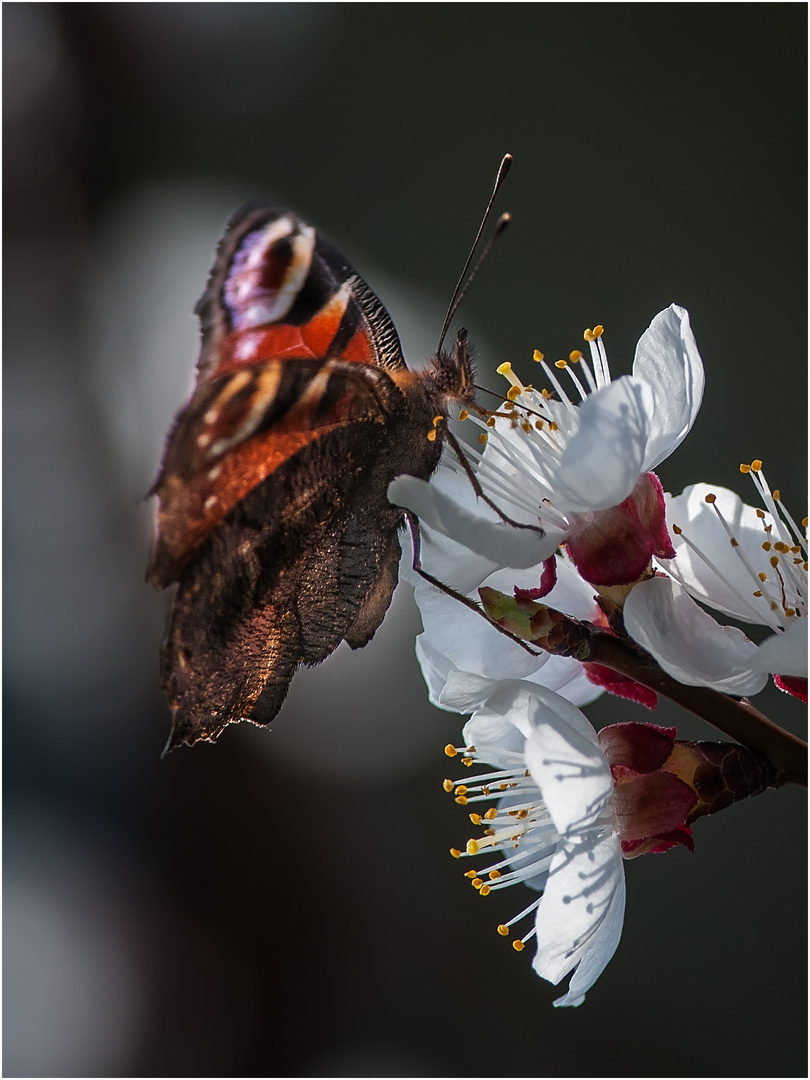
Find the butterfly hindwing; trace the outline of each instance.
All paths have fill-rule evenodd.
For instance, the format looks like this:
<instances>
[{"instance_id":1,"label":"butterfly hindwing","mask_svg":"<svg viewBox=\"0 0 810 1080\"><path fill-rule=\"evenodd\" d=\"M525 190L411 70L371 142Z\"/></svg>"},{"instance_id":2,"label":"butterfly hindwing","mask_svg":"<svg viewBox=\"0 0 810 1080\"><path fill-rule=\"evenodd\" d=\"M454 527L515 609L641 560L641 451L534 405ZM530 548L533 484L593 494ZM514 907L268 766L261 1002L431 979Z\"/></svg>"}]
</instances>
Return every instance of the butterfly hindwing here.
<instances>
[{"instance_id":1,"label":"butterfly hindwing","mask_svg":"<svg viewBox=\"0 0 810 1080\"><path fill-rule=\"evenodd\" d=\"M382 620L396 584L400 550L396 532L403 516L385 500L384 426L363 420L350 429L338 429L305 447L241 500L202 545L181 576L164 651L164 686L174 711L172 744L215 738L226 724L242 719L267 724L278 711L296 667L321 662L344 638L354 647L366 644ZM337 459L343 467L342 483L337 487L331 465ZM365 469L360 461L374 456L378 465ZM275 505L283 512L267 513Z\"/></svg>"}]
</instances>

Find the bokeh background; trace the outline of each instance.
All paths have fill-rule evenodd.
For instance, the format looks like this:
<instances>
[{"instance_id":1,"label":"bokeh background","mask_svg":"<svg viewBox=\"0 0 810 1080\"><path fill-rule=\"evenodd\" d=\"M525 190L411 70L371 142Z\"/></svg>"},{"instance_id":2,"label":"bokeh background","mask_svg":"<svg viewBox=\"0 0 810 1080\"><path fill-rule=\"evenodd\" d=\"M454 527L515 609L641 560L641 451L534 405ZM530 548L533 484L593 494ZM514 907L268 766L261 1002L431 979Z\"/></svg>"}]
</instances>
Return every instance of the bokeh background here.
<instances>
[{"instance_id":1,"label":"bokeh background","mask_svg":"<svg viewBox=\"0 0 810 1080\"><path fill-rule=\"evenodd\" d=\"M659 471L670 491L700 479L745 489L737 465L759 456L799 518L805 513L806 289L806 7L801 4L3 4L5 117L5 1076L805 1076L805 792L774 791L696 826L697 849L630 863L624 941L582 1009L552 1010L556 990L537 979L494 929L528 900L510 890L481 901L446 852L469 835L468 818L440 788L461 720L429 707L412 650L419 619L405 585L372 645L300 674L273 729L230 728L218 743L160 758L169 718L155 683L167 599L143 585L153 511L145 502L169 421L190 390L197 331L191 314L225 218L245 199L265 195L292 206L339 244L391 309L413 363L429 355L503 151L516 157L501 203L515 221L463 306L484 382L504 359L529 372L532 349L566 356L586 327L602 321L614 373L628 372L635 342L655 313L674 300L688 307L707 370L706 401L691 437ZM804 716L793 701L769 691L760 700L779 722L801 733ZM656 718L694 737L712 738L709 726L663 705ZM633 706L602 700L588 711L597 726L639 715Z\"/></svg>"}]
</instances>

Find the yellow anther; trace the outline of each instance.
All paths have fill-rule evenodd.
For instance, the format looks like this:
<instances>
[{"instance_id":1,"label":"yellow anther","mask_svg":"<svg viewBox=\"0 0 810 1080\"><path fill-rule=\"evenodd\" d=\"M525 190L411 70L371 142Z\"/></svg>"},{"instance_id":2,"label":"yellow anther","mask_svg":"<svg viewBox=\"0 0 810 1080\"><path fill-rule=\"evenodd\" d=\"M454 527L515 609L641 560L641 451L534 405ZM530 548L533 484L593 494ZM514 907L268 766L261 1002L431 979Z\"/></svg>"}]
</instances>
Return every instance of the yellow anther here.
<instances>
[{"instance_id":1,"label":"yellow anther","mask_svg":"<svg viewBox=\"0 0 810 1080\"><path fill-rule=\"evenodd\" d=\"M484 883L480 877L476 877L471 883L473 887L477 890L481 889Z\"/></svg>"},{"instance_id":2,"label":"yellow anther","mask_svg":"<svg viewBox=\"0 0 810 1080\"><path fill-rule=\"evenodd\" d=\"M766 541L761 544L761 549L765 551L769 551L772 549L772 545L770 541Z\"/></svg>"},{"instance_id":3,"label":"yellow anther","mask_svg":"<svg viewBox=\"0 0 810 1080\"><path fill-rule=\"evenodd\" d=\"M509 785L506 782L499 784L499 789L502 791L508 790L507 789Z\"/></svg>"},{"instance_id":4,"label":"yellow anther","mask_svg":"<svg viewBox=\"0 0 810 1080\"><path fill-rule=\"evenodd\" d=\"M452 791L454 786L454 782L448 778L443 781L443 786L444 790L448 793Z\"/></svg>"},{"instance_id":5,"label":"yellow anther","mask_svg":"<svg viewBox=\"0 0 810 1080\"><path fill-rule=\"evenodd\" d=\"M436 415L433 419L433 426L436 427L440 423L444 421L444 416L440 415Z\"/></svg>"},{"instance_id":6,"label":"yellow anther","mask_svg":"<svg viewBox=\"0 0 810 1080\"><path fill-rule=\"evenodd\" d=\"M495 829L491 828L487 828L484 832L485 837L486 836L494 836L495 834Z\"/></svg>"},{"instance_id":7,"label":"yellow anther","mask_svg":"<svg viewBox=\"0 0 810 1080\"><path fill-rule=\"evenodd\" d=\"M739 542L735 537L731 537L730 540L730 546L734 548L739 547Z\"/></svg>"},{"instance_id":8,"label":"yellow anther","mask_svg":"<svg viewBox=\"0 0 810 1080\"><path fill-rule=\"evenodd\" d=\"M583 355L581 351L577 350L573 350L569 355L569 362L576 364L581 360Z\"/></svg>"},{"instance_id":9,"label":"yellow anther","mask_svg":"<svg viewBox=\"0 0 810 1080\"><path fill-rule=\"evenodd\" d=\"M497 810L494 806L484 813L484 820L494 820L497 816Z\"/></svg>"},{"instance_id":10,"label":"yellow anther","mask_svg":"<svg viewBox=\"0 0 810 1080\"><path fill-rule=\"evenodd\" d=\"M767 574L763 572L759 572L757 576L758 576L759 580L763 582L764 583L767 579Z\"/></svg>"},{"instance_id":11,"label":"yellow anther","mask_svg":"<svg viewBox=\"0 0 810 1080\"><path fill-rule=\"evenodd\" d=\"M459 785L457 788L457 794L461 795L465 795L466 794L468 789L465 785Z\"/></svg>"},{"instance_id":12,"label":"yellow anther","mask_svg":"<svg viewBox=\"0 0 810 1080\"><path fill-rule=\"evenodd\" d=\"M520 426L527 434L531 432L532 428L531 423L527 421L523 421Z\"/></svg>"},{"instance_id":13,"label":"yellow anther","mask_svg":"<svg viewBox=\"0 0 810 1080\"><path fill-rule=\"evenodd\" d=\"M760 590L755 590L752 594L753 596L757 598L761 598L763 596L763 592Z\"/></svg>"},{"instance_id":14,"label":"yellow anther","mask_svg":"<svg viewBox=\"0 0 810 1080\"><path fill-rule=\"evenodd\" d=\"M771 556L770 561L769 559L770 565L774 568L778 568L779 564L779 560L778 556Z\"/></svg>"},{"instance_id":15,"label":"yellow anther","mask_svg":"<svg viewBox=\"0 0 810 1080\"><path fill-rule=\"evenodd\" d=\"M681 535L682 533L682 529L677 525L673 524L672 527L673 532L677 535Z\"/></svg>"},{"instance_id":16,"label":"yellow anther","mask_svg":"<svg viewBox=\"0 0 810 1080\"><path fill-rule=\"evenodd\" d=\"M538 350L534 350L533 355L533 360L538 363L541 363L544 359L544 354Z\"/></svg>"},{"instance_id":17,"label":"yellow anther","mask_svg":"<svg viewBox=\"0 0 810 1080\"><path fill-rule=\"evenodd\" d=\"M462 853L460 850L451 847L450 852L451 856L456 859L460 858Z\"/></svg>"},{"instance_id":18,"label":"yellow anther","mask_svg":"<svg viewBox=\"0 0 810 1080\"><path fill-rule=\"evenodd\" d=\"M471 880L478 877L478 872L475 870L470 870L464 874L465 877Z\"/></svg>"},{"instance_id":19,"label":"yellow anther","mask_svg":"<svg viewBox=\"0 0 810 1080\"><path fill-rule=\"evenodd\" d=\"M789 608L785 608L784 612L786 616L790 618L794 616L796 614L795 609Z\"/></svg>"},{"instance_id":20,"label":"yellow anther","mask_svg":"<svg viewBox=\"0 0 810 1080\"><path fill-rule=\"evenodd\" d=\"M466 797L462 795L455 798L455 802L459 805L466 806L468 801Z\"/></svg>"},{"instance_id":21,"label":"yellow anther","mask_svg":"<svg viewBox=\"0 0 810 1080\"><path fill-rule=\"evenodd\" d=\"M514 402L516 398L520 396L520 389L516 386L512 386L507 392L507 398L510 403Z\"/></svg>"},{"instance_id":22,"label":"yellow anther","mask_svg":"<svg viewBox=\"0 0 810 1080\"><path fill-rule=\"evenodd\" d=\"M500 871L496 870L491 870L488 875L491 880L495 880L499 879L502 875Z\"/></svg>"},{"instance_id":23,"label":"yellow anther","mask_svg":"<svg viewBox=\"0 0 810 1080\"><path fill-rule=\"evenodd\" d=\"M479 891L479 896L485 896L490 893L491 889L489 885L484 884Z\"/></svg>"},{"instance_id":24,"label":"yellow anther","mask_svg":"<svg viewBox=\"0 0 810 1080\"><path fill-rule=\"evenodd\" d=\"M535 423L535 428L538 430L542 430L544 426L544 421L540 420L536 420Z\"/></svg>"},{"instance_id":25,"label":"yellow anther","mask_svg":"<svg viewBox=\"0 0 810 1080\"><path fill-rule=\"evenodd\" d=\"M449 757L453 757L457 755L458 751L452 744L448 744L444 749L444 753Z\"/></svg>"},{"instance_id":26,"label":"yellow anther","mask_svg":"<svg viewBox=\"0 0 810 1080\"><path fill-rule=\"evenodd\" d=\"M596 339L602 336L604 332L604 326L600 324L596 324L598 325L593 328L593 334Z\"/></svg>"},{"instance_id":27,"label":"yellow anther","mask_svg":"<svg viewBox=\"0 0 810 1080\"><path fill-rule=\"evenodd\" d=\"M500 924L497 928L498 934L502 936L509 936L509 929L505 924Z\"/></svg>"},{"instance_id":28,"label":"yellow anther","mask_svg":"<svg viewBox=\"0 0 810 1080\"><path fill-rule=\"evenodd\" d=\"M707 504L712 505L716 502L716 495L712 493L706 495L704 500Z\"/></svg>"},{"instance_id":29,"label":"yellow anther","mask_svg":"<svg viewBox=\"0 0 810 1080\"><path fill-rule=\"evenodd\" d=\"M565 369L568 365L568 361L562 359L555 362L555 366L559 369Z\"/></svg>"},{"instance_id":30,"label":"yellow anther","mask_svg":"<svg viewBox=\"0 0 810 1080\"><path fill-rule=\"evenodd\" d=\"M755 459L751 464L751 470L755 472L760 472L762 468L763 462L759 459Z\"/></svg>"},{"instance_id":31,"label":"yellow anther","mask_svg":"<svg viewBox=\"0 0 810 1080\"><path fill-rule=\"evenodd\" d=\"M516 407L514 401L508 400L504 402L503 406L503 410L510 413L514 411ZM511 389L509 392L511 393Z\"/></svg>"},{"instance_id":32,"label":"yellow anther","mask_svg":"<svg viewBox=\"0 0 810 1080\"><path fill-rule=\"evenodd\" d=\"M515 817L519 814L517 810L509 810L508 812L507 810L508 816L512 816Z\"/></svg>"},{"instance_id":33,"label":"yellow anther","mask_svg":"<svg viewBox=\"0 0 810 1080\"><path fill-rule=\"evenodd\" d=\"M473 759L469 757L464 757L466 758L462 758L462 764L468 767L472 766L473 762Z\"/></svg>"},{"instance_id":34,"label":"yellow anther","mask_svg":"<svg viewBox=\"0 0 810 1080\"><path fill-rule=\"evenodd\" d=\"M487 785L482 786L482 793L485 797L489 797L491 788Z\"/></svg>"},{"instance_id":35,"label":"yellow anther","mask_svg":"<svg viewBox=\"0 0 810 1080\"><path fill-rule=\"evenodd\" d=\"M435 428L427 432L427 437L428 441L435 442L437 434Z\"/></svg>"},{"instance_id":36,"label":"yellow anther","mask_svg":"<svg viewBox=\"0 0 810 1080\"><path fill-rule=\"evenodd\" d=\"M751 467L747 464L741 463L739 467L739 471L743 474L746 475L751 471Z\"/></svg>"},{"instance_id":37,"label":"yellow anther","mask_svg":"<svg viewBox=\"0 0 810 1080\"><path fill-rule=\"evenodd\" d=\"M555 421L550 421L549 424L549 429L552 431L557 431L558 429L558 425Z\"/></svg>"},{"instance_id":38,"label":"yellow anther","mask_svg":"<svg viewBox=\"0 0 810 1080\"><path fill-rule=\"evenodd\" d=\"M515 951L519 952L524 949L524 942L519 939L512 941L512 946Z\"/></svg>"},{"instance_id":39,"label":"yellow anther","mask_svg":"<svg viewBox=\"0 0 810 1080\"><path fill-rule=\"evenodd\" d=\"M774 500L779 501L781 498L781 490L779 489L774 489L773 494L772 492Z\"/></svg>"},{"instance_id":40,"label":"yellow anther","mask_svg":"<svg viewBox=\"0 0 810 1080\"><path fill-rule=\"evenodd\" d=\"M808 518L806 515L802 520L802 525L805 529L806 528L808 527Z\"/></svg>"},{"instance_id":41,"label":"yellow anther","mask_svg":"<svg viewBox=\"0 0 810 1080\"><path fill-rule=\"evenodd\" d=\"M521 809L518 813L518 818L522 820L528 817L528 810L524 809Z\"/></svg>"},{"instance_id":42,"label":"yellow anther","mask_svg":"<svg viewBox=\"0 0 810 1080\"><path fill-rule=\"evenodd\" d=\"M467 854L473 856L477 854L479 850L478 842L471 838L467 843L466 848Z\"/></svg>"},{"instance_id":43,"label":"yellow anther","mask_svg":"<svg viewBox=\"0 0 810 1080\"><path fill-rule=\"evenodd\" d=\"M583 337L585 341L590 342L595 341L595 336L590 328L584 331Z\"/></svg>"},{"instance_id":44,"label":"yellow anther","mask_svg":"<svg viewBox=\"0 0 810 1080\"><path fill-rule=\"evenodd\" d=\"M468 816L473 825L477 826L482 823L482 816L476 813L472 813Z\"/></svg>"},{"instance_id":45,"label":"yellow anther","mask_svg":"<svg viewBox=\"0 0 810 1080\"><path fill-rule=\"evenodd\" d=\"M541 391L541 396L545 399L547 399L551 397L551 393L545 388L544 387Z\"/></svg>"},{"instance_id":46,"label":"yellow anther","mask_svg":"<svg viewBox=\"0 0 810 1080\"><path fill-rule=\"evenodd\" d=\"M519 392L522 392L524 388L520 379L515 375L509 362L505 362L496 369L498 374L500 374L506 378L514 387L518 388Z\"/></svg>"},{"instance_id":47,"label":"yellow anther","mask_svg":"<svg viewBox=\"0 0 810 1080\"><path fill-rule=\"evenodd\" d=\"M496 423L496 416L491 416L487 418L486 425L491 428L495 427Z\"/></svg>"},{"instance_id":48,"label":"yellow anther","mask_svg":"<svg viewBox=\"0 0 810 1080\"><path fill-rule=\"evenodd\" d=\"M485 444L488 440L487 434L482 432L478 437L478 441L481 445Z\"/></svg>"},{"instance_id":49,"label":"yellow anther","mask_svg":"<svg viewBox=\"0 0 810 1080\"><path fill-rule=\"evenodd\" d=\"M756 515L760 520L764 520L765 516L765 512L760 508L756 508Z\"/></svg>"},{"instance_id":50,"label":"yellow anther","mask_svg":"<svg viewBox=\"0 0 810 1080\"><path fill-rule=\"evenodd\" d=\"M464 421L469 418L469 414L466 409L462 409L459 413L458 417L459 421Z\"/></svg>"},{"instance_id":51,"label":"yellow anther","mask_svg":"<svg viewBox=\"0 0 810 1080\"><path fill-rule=\"evenodd\" d=\"M780 553L785 554L789 552L789 547L781 541L774 542L774 549Z\"/></svg>"}]
</instances>

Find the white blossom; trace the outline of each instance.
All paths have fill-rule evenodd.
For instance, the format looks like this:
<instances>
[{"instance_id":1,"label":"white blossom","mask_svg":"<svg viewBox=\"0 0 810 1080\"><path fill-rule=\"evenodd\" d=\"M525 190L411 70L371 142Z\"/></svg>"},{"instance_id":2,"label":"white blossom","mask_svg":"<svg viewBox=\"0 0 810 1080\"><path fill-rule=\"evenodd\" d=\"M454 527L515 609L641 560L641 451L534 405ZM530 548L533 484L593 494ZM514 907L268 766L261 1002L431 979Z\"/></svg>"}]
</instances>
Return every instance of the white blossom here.
<instances>
[{"instance_id":1,"label":"white blossom","mask_svg":"<svg viewBox=\"0 0 810 1080\"><path fill-rule=\"evenodd\" d=\"M807 677L807 545L797 526L765 479L759 460L742 470L752 475L765 509L748 506L731 490L702 484L690 485L679 497L666 496L667 513L672 529L676 557L659 563L669 576L642 582L633 589L625 604L625 623L632 637L654 655L664 669L684 684L708 686L734 695L749 695L763 689L769 672L782 676ZM759 647L738 629L721 624L695 600L739 621L764 627L772 633Z\"/></svg>"}]
</instances>

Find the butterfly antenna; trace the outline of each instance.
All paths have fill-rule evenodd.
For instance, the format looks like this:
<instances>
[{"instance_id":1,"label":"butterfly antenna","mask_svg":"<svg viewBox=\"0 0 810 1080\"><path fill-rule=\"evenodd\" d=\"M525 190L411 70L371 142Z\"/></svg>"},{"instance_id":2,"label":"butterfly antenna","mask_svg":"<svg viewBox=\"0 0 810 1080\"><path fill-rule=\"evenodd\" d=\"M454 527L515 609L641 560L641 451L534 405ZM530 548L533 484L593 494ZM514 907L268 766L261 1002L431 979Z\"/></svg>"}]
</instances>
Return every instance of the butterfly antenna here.
<instances>
[{"instance_id":1,"label":"butterfly antenna","mask_svg":"<svg viewBox=\"0 0 810 1080\"><path fill-rule=\"evenodd\" d=\"M503 214L497 224L495 232L471 274L467 277L469 269L491 213L496 196L512 164L512 156L507 153L501 161L490 198L473 244L452 296L440 335L437 352L441 349L449 327L463 297L489 253L495 241L501 234L511 219L510 214Z\"/></svg>"}]
</instances>

